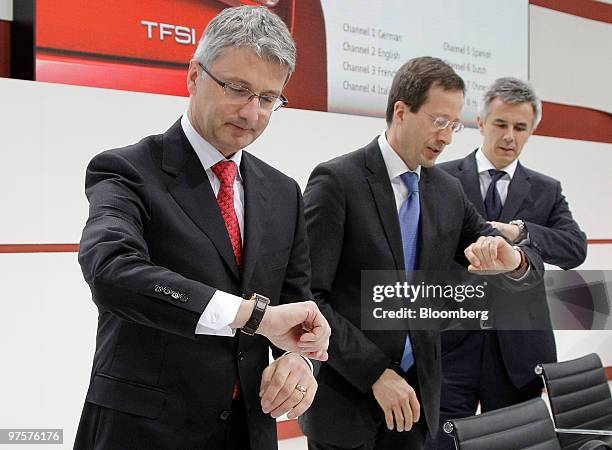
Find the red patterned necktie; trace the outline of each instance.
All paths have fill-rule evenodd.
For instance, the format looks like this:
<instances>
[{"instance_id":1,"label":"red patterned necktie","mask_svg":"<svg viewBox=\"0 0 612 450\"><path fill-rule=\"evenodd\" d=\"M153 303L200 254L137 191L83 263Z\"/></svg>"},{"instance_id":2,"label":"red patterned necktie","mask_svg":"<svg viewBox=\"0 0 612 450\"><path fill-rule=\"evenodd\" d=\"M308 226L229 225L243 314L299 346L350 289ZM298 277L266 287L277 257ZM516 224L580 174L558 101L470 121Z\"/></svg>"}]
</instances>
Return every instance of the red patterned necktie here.
<instances>
[{"instance_id":1,"label":"red patterned necktie","mask_svg":"<svg viewBox=\"0 0 612 450\"><path fill-rule=\"evenodd\" d=\"M240 230L238 219L234 207L234 181L237 175L238 168L235 162L231 161L222 161L210 167L220 181L221 185L217 197L217 202L221 212L231 243L237 266L242 271L242 254L241 252L242 246Z\"/></svg>"}]
</instances>

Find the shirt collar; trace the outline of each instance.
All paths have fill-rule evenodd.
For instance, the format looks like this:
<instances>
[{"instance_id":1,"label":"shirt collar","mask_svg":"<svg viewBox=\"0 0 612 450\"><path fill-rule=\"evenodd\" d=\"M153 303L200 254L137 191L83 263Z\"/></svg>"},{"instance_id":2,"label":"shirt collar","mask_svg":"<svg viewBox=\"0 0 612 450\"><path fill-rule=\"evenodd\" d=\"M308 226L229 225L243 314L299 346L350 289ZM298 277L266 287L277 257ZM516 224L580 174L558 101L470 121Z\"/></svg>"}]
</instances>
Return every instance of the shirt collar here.
<instances>
[{"instance_id":1,"label":"shirt collar","mask_svg":"<svg viewBox=\"0 0 612 450\"><path fill-rule=\"evenodd\" d=\"M477 167L478 174L487 171L491 169L497 170L491 162L485 155L480 146L475 155ZM512 179L517 167L518 159L515 159L512 163L505 167L499 170L505 171L509 175L510 179Z\"/></svg>"},{"instance_id":2,"label":"shirt collar","mask_svg":"<svg viewBox=\"0 0 612 450\"><path fill-rule=\"evenodd\" d=\"M194 128L190 122L190 121L186 112L181 119L181 126L187 138L197 155L204 169L207 170L220 161L227 160L234 161L238 168L238 176L241 180L240 170L240 166L242 154L242 148L229 158L225 158L223 154L219 152L216 148L206 141Z\"/></svg>"},{"instance_id":3,"label":"shirt collar","mask_svg":"<svg viewBox=\"0 0 612 450\"><path fill-rule=\"evenodd\" d=\"M412 171L409 169L405 163L393 149L388 142L386 138L386 131L383 131L378 138L378 143L389 177L391 181L398 180L401 175L407 172L415 172L420 180L421 165L417 166L416 170Z\"/></svg>"}]
</instances>

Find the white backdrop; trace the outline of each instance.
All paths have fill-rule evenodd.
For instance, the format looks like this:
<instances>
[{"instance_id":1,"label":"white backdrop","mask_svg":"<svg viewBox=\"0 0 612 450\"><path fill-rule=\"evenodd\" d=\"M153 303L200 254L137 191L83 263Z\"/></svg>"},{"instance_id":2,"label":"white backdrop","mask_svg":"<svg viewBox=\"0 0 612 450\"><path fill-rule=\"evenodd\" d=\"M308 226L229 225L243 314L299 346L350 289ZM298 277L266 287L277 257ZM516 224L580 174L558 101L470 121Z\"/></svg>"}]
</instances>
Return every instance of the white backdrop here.
<instances>
[{"instance_id":1,"label":"white backdrop","mask_svg":"<svg viewBox=\"0 0 612 450\"><path fill-rule=\"evenodd\" d=\"M13 17L13 1L11 0L0 0L0 20L12 21Z\"/></svg>"}]
</instances>

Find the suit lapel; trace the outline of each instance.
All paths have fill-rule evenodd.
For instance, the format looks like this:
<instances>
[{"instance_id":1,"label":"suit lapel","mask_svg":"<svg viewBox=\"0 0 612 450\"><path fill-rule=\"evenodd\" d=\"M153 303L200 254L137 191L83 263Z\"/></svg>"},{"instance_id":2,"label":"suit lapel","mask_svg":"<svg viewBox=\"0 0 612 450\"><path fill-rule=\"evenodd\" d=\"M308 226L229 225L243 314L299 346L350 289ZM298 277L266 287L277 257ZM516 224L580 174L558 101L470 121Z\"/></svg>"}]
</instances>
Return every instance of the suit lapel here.
<instances>
[{"instance_id":1,"label":"suit lapel","mask_svg":"<svg viewBox=\"0 0 612 450\"><path fill-rule=\"evenodd\" d=\"M232 273L239 279L240 277L227 231L221 215L211 186L207 176L195 152L189 143L183 132L179 121L172 126L163 136L163 157L162 166L163 170L176 177L168 184L168 189L173 198L193 221L209 238Z\"/></svg>"},{"instance_id":2,"label":"suit lapel","mask_svg":"<svg viewBox=\"0 0 612 450\"><path fill-rule=\"evenodd\" d=\"M366 147L365 158L366 156L366 166L372 174L366 177L378 212L379 218L382 224L388 244L392 253L397 268L403 270L404 266L403 248L398 215L393 190L391 186L388 173L378 145L376 139Z\"/></svg>"},{"instance_id":3,"label":"suit lapel","mask_svg":"<svg viewBox=\"0 0 612 450\"><path fill-rule=\"evenodd\" d=\"M457 177L458 177L468 198L474 205L481 215L486 218L486 213L484 205L484 201L480 189L479 176L475 156L476 151L464 158L458 167L459 169Z\"/></svg>"},{"instance_id":4,"label":"suit lapel","mask_svg":"<svg viewBox=\"0 0 612 450\"><path fill-rule=\"evenodd\" d=\"M519 162L513 177L509 185L506 200L500 216L500 222L508 222L514 219L530 190L531 185L529 181L529 176L527 175Z\"/></svg>"},{"instance_id":5,"label":"suit lapel","mask_svg":"<svg viewBox=\"0 0 612 450\"><path fill-rule=\"evenodd\" d=\"M266 181L262 173L256 165L253 157L246 152L243 152L241 167L241 174L243 178L243 182L245 199L245 224L243 250L243 274L242 281L243 291L248 284L253 275L254 269L256 265L262 236L265 229L265 220L268 216L267 207L267 199L265 193Z\"/></svg>"}]
</instances>

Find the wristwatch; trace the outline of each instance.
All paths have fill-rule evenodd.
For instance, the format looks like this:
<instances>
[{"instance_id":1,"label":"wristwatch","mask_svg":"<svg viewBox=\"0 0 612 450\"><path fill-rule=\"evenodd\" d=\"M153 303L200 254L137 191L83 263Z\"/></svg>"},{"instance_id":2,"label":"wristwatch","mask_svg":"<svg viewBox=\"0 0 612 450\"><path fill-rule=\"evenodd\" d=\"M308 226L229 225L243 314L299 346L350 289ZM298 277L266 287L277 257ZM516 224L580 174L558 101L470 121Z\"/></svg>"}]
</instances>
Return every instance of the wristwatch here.
<instances>
[{"instance_id":1,"label":"wristwatch","mask_svg":"<svg viewBox=\"0 0 612 450\"><path fill-rule=\"evenodd\" d=\"M248 335L254 335L258 328L263 318L266 309L269 303L269 299L266 297L259 294L254 293L249 296L245 296L245 300L250 300L255 302L255 306L250 317L243 327L241 328L241 332Z\"/></svg>"},{"instance_id":2,"label":"wristwatch","mask_svg":"<svg viewBox=\"0 0 612 450\"><path fill-rule=\"evenodd\" d=\"M513 249L519 252L521 259L519 265L512 271L507 274L513 277L518 276L519 278L524 275L527 270L529 266L529 263L526 256L524 251L518 246L513 246Z\"/></svg>"},{"instance_id":3,"label":"wristwatch","mask_svg":"<svg viewBox=\"0 0 612 450\"><path fill-rule=\"evenodd\" d=\"M510 225L514 225L518 227L519 231L519 235L518 236L514 241L516 243L521 242L527 238L528 236L528 232L525 224L522 220L518 219L517 220L513 220L509 222Z\"/></svg>"}]
</instances>

